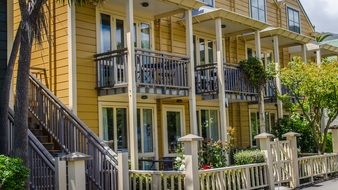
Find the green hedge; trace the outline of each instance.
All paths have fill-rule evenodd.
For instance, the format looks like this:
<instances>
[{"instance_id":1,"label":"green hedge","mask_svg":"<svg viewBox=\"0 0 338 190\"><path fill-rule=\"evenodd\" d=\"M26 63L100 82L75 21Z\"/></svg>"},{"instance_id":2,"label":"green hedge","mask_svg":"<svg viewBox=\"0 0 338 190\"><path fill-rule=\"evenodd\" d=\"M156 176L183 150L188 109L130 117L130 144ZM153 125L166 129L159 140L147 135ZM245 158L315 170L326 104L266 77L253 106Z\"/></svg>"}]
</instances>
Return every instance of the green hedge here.
<instances>
[{"instance_id":1,"label":"green hedge","mask_svg":"<svg viewBox=\"0 0 338 190\"><path fill-rule=\"evenodd\" d=\"M260 150L245 150L240 152L239 152L234 155L235 164L238 165L243 165L250 164L261 163L265 162L265 159L264 152L263 152Z\"/></svg>"},{"instance_id":2,"label":"green hedge","mask_svg":"<svg viewBox=\"0 0 338 190\"><path fill-rule=\"evenodd\" d=\"M2 155L0 155L0 189L3 190L20 190L25 189L25 183L28 178L29 174L29 170L24 165L22 160L17 158L12 158Z\"/></svg>"}]
</instances>

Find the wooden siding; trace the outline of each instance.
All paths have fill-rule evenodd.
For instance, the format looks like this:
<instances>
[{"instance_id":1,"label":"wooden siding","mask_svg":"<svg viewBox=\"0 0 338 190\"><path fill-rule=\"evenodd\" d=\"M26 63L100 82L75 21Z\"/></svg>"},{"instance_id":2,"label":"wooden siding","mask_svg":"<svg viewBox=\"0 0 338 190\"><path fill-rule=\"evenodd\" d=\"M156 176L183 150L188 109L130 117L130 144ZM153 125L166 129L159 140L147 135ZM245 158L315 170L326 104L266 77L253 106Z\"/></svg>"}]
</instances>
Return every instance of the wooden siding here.
<instances>
[{"instance_id":1,"label":"wooden siding","mask_svg":"<svg viewBox=\"0 0 338 190\"><path fill-rule=\"evenodd\" d=\"M0 3L0 25L3 27L0 27L0 69L4 68L5 65L6 67L7 61L7 0L2 0Z\"/></svg>"},{"instance_id":2,"label":"wooden siding","mask_svg":"<svg viewBox=\"0 0 338 190\"><path fill-rule=\"evenodd\" d=\"M229 106L229 126L235 130L234 137L234 143L236 147L245 148L250 147L250 127L248 103L246 102L240 102L238 103L230 103Z\"/></svg>"},{"instance_id":3,"label":"wooden siding","mask_svg":"<svg viewBox=\"0 0 338 190\"><path fill-rule=\"evenodd\" d=\"M68 64L68 35L67 26L68 28L67 13L68 5L59 3L59 0L52 0L48 1L48 9L45 7L48 34L50 37L50 41L45 35L41 44L34 43L32 50L31 66L41 68L47 70L47 76L50 90L65 104L68 105L69 99L69 92L68 85L69 87ZM14 11L14 27L13 29L15 34L19 23L21 19L20 14L19 8L18 1L16 0L13 7ZM50 12L46 11L50 9Z\"/></svg>"},{"instance_id":4,"label":"wooden siding","mask_svg":"<svg viewBox=\"0 0 338 190\"><path fill-rule=\"evenodd\" d=\"M96 45L96 11L94 6L85 6L81 7L76 7L76 23L75 27L76 35L76 59L77 101L77 114L94 132L98 134L99 127L98 114L98 98L96 89L96 68L94 62L93 57L97 52Z\"/></svg>"}]
</instances>

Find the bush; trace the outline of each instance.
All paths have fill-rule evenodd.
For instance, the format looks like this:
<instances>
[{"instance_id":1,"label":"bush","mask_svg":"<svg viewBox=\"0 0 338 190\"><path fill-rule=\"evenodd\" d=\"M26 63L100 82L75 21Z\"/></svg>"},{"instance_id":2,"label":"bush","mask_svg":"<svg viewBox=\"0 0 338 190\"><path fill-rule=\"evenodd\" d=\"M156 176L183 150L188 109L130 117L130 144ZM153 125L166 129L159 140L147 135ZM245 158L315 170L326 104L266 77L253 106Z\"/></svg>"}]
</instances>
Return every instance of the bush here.
<instances>
[{"instance_id":1,"label":"bush","mask_svg":"<svg viewBox=\"0 0 338 190\"><path fill-rule=\"evenodd\" d=\"M265 156L263 151L259 150L247 150L239 152L234 155L235 164L238 165L254 164L257 163L264 163L265 161Z\"/></svg>"},{"instance_id":2,"label":"bush","mask_svg":"<svg viewBox=\"0 0 338 190\"><path fill-rule=\"evenodd\" d=\"M24 165L22 160L17 158L13 158L7 157L3 155L0 155L0 189L7 190L18 190L25 189L25 183L28 178L29 174L29 170Z\"/></svg>"},{"instance_id":3,"label":"bush","mask_svg":"<svg viewBox=\"0 0 338 190\"><path fill-rule=\"evenodd\" d=\"M199 153L199 162L200 168L204 169L215 168L221 168L227 166L226 152L228 151L229 147L229 145L220 141L203 141Z\"/></svg>"}]
</instances>

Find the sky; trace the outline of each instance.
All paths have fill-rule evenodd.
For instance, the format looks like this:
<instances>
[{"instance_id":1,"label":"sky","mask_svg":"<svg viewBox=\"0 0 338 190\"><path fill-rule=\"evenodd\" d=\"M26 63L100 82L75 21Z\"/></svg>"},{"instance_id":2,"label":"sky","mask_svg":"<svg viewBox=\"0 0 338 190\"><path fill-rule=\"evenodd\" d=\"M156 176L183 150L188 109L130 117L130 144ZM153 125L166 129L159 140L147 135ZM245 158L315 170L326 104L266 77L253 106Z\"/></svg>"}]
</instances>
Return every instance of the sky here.
<instances>
[{"instance_id":1,"label":"sky","mask_svg":"<svg viewBox=\"0 0 338 190\"><path fill-rule=\"evenodd\" d=\"M316 27L316 31L321 32L327 32L338 33L338 0L300 0L302 3L312 23Z\"/></svg>"}]
</instances>

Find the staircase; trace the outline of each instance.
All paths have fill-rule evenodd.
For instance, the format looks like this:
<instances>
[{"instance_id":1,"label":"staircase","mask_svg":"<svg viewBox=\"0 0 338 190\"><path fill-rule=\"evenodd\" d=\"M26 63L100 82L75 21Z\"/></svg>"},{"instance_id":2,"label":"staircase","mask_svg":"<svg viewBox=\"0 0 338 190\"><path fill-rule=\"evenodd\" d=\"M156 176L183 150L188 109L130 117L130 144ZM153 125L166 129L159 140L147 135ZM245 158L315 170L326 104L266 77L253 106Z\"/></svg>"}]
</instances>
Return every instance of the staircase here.
<instances>
[{"instance_id":1,"label":"staircase","mask_svg":"<svg viewBox=\"0 0 338 190\"><path fill-rule=\"evenodd\" d=\"M41 83L38 79L30 74L29 97L29 154L31 174L31 189L55 189L55 170L54 165L55 157L75 152L79 152L92 156L91 160L86 161L86 189L111 190L117 189L117 154L114 152L76 116L50 92L46 86ZM13 125L13 117L10 113L9 122L10 129Z\"/></svg>"}]
</instances>

